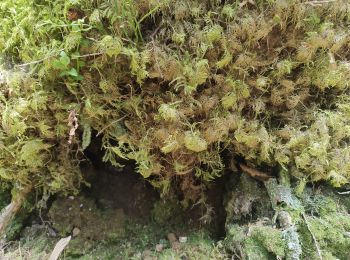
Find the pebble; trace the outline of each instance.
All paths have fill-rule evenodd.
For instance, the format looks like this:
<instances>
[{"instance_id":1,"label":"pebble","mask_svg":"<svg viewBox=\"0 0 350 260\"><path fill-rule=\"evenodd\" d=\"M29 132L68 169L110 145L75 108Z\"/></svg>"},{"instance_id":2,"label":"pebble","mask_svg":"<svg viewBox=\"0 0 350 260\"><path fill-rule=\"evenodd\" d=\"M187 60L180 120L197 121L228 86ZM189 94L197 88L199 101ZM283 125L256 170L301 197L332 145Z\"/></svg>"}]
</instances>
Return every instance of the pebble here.
<instances>
[{"instance_id":1,"label":"pebble","mask_svg":"<svg viewBox=\"0 0 350 260\"><path fill-rule=\"evenodd\" d=\"M47 231L48 235L52 237L56 237L57 235L57 234L52 228L48 227Z\"/></svg>"},{"instance_id":2,"label":"pebble","mask_svg":"<svg viewBox=\"0 0 350 260\"><path fill-rule=\"evenodd\" d=\"M179 238L179 242L182 243L186 243L187 241L187 237L183 236L180 236Z\"/></svg>"},{"instance_id":3,"label":"pebble","mask_svg":"<svg viewBox=\"0 0 350 260\"><path fill-rule=\"evenodd\" d=\"M143 258L151 256L152 252L150 250L145 250L145 252L144 250L142 254Z\"/></svg>"},{"instance_id":4,"label":"pebble","mask_svg":"<svg viewBox=\"0 0 350 260\"><path fill-rule=\"evenodd\" d=\"M80 229L76 227L75 227L72 232L73 237L75 237L79 235L80 233Z\"/></svg>"},{"instance_id":5,"label":"pebble","mask_svg":"<svg viewBox=\"0 0 350 260\"><path fill-rule=\"evenodd\" d=\"M176 241L171 244L173 250L178 250L182 247L181 246L180 242Z\"/></svg>"},{"instance_id":6,"label":"pebble","mask_svg":"<svg viewBox=\"0 0 350 260\"><path fill-rule=\"evenodd\" d=\"M152 252L149 250L145 250L142 255L142 259L145 260L156 260L156 258L154 257L152 257Z\"/></svg>"},{"instance_id":7,"label":"pebble","mask_svg":"<svg viewBox=\"0 0 350 260\"><path fill-rule=\"evenodd\" d=\"M157 244L156 246L156 250L157 252L161 252L162 251L164 247L163 244Z\"/></svg>"},{"instance_id":8,"label":"pebble","mask_svg":"<svg viewBox=\"0 0 350 260\"><path fill-rule=\"evenodd\" d=\"M168 239L171 244L177 241L177 239L174 233L169 233L167 236Z\"/></svg>"}]
</instances>

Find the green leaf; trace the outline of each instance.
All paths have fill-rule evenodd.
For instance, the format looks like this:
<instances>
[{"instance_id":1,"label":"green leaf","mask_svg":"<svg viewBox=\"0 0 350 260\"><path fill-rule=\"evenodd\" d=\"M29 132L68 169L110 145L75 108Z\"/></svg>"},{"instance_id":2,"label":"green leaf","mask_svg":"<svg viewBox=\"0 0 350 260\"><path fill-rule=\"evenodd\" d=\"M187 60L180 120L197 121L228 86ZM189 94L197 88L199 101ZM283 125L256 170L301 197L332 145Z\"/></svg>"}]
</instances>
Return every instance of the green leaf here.
<instances>
[{"instance_id":1,"label":"green leaf","mask_svg":"<svg viewBox=\"0 0 350 260\"><path fill-rule=\"evenodd\" d=\"M62 70L66 69L67 68L63 65L65 64L62 64L60 60L54 60L52 64L55 69Z\"/></svg>"},{"instance_id":2,"label":"green leaf","mask_svg":"<svg viewBox=\"0 0 350 260\"><path fill-rule=\"evenodd\" d=\"M73 77L78 77L79 74L78 73L76 69L74 68L71 69L71 70L67 72L68 74L69 75Z\"/></svg>"},{"instance_id":3,"label":"green leaf","mask_svg":"<svg viewBox=\"0 0 350 260\"><path fill-rule=\"evenodd\" d=\"M65 52L61 52L60 62L66 67L70 64L70 59Z\"/></svg>"}]
</instances>

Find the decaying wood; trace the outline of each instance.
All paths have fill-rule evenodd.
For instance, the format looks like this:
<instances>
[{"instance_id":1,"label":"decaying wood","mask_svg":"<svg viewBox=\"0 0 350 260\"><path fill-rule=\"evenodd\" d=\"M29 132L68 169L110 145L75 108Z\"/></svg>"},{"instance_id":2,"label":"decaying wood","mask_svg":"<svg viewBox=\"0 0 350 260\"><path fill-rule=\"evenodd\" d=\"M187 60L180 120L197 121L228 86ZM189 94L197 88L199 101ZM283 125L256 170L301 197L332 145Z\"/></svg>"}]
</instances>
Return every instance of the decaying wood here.
<instances>
[{"instance_id":1,"label":"decaying wood","mask_svg":"<svg viewBox=\"0 0 350 260\"><path fill-rule=\"evenodd\" d=\"M266 174L260 171L253 168L247 166L243 164L239 164L240 167L242 171L252 177L261 181L266 181L273 177L271 176Z\"/></svg>"},{"instance_id":2,"label":"decaying wood","mask_svg":"<svg viewBox=\"0 0 350 260\"><path fill-rule=\"evenodd\" d=\"M12 200L10 204L3 209L0 216L0 237L4 236L7 229L12 220L21 208L25 199L27 195L30 191L31 190L30 186L18 191L18 192Z\"/></svg>"},{"instance_id":3,"label":"decaying wood","mask_svg":"<svg viewBox=\"0 0 350 260\"><path fill-rule=\"evenodd\" d=\"M55 247L51 254L49 258L49 260L57 260L63 251L69 243L71 239L71 236L68 236L68 237L60 239L55 246Z\"/></svg>"}]
</instances>

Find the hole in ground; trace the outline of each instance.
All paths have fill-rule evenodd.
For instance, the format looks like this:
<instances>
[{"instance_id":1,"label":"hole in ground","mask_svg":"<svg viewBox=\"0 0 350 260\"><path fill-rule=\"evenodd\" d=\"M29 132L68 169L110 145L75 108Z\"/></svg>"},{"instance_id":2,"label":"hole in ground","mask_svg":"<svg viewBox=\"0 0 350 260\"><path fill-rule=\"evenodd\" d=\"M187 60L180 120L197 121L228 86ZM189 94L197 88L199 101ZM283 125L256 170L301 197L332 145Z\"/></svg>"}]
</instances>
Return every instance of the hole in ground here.
<instances>
[{"instance_id":1,"label":"hole in ground","mask_svg":"<svg viewBox=\"0 0 350 260\"><path fill-rule=\"evenodd\" d=\"M159 203L161 200L159 193L139 174L135 171L135 162L132 161L120 160L121 164L126 165L122 168L118 168L102 161L104 153L101 149L102 144L100 139L96 138L91 143L89 147L85 150L85 154L88 160L81 165L83 173L87 176L87 181L91 184L91 188L87 188L82 192L86 196L94 199L99 207L103 209L122 209L127 217L137 221L147 224L158 218L154 215L163 211L170 210L171 212L168 219L158 225L172 227L174 232L179 228L190 227L194 229L205 228L210 232L213 239L222 239L225 235L225 228L226 212L224 206L224 198L226 191L225 185L227 181L228 175L224 173L223 177L217 179L209 184L205 194L207 198L206 203L212 208L213 212L210 223L204 225L200 220L206 209L201 205L190 205L186 210L181 207L180 202L165 198L163 203ZM165 208L157 211L156 207L160 205ZM178 197L174 193L172 197Z\"/></svg>"}]
</instances>

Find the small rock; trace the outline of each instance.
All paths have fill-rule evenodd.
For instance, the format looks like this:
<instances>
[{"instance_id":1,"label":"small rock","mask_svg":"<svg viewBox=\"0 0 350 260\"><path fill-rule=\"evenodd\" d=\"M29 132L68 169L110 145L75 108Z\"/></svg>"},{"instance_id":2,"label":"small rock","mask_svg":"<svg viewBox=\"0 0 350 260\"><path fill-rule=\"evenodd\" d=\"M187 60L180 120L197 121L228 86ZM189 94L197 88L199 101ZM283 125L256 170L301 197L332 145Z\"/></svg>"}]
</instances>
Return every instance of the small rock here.
<instances>
[{"instance_id":1,"label":"small rock","mask_svg":"<svg viewBox=\"0 0 350 260\"><path fill-rule=\"evenodd\" d=\"M167 236L168 239L170 243L171 244L177 241L177 239L174 233L169 233Z\"/></svg>"},{"instance_id":2,"label":"small rock","mask_svg":"<svg viewBox=\"0 0 350 260\"><path fill-rule=\"evenodd\" d=\"M50 227L48 227L47 231L48 235L52 237L56 237L57 235L57 233Z\"/></svg>"},{"instance_id":3,"label":"small rock","mask_svg":"<svg viewBox=\"0 0 350 260\"><path fill-rule=\"evenodd\" d=\"M187 237L183 236L180 236L179 238L179 242L182 243L186 243L187 241Z\"/></svg>"},{"instance_id":4,"label":"small rock","mask_svg":"<svg viewBox=\"0 0 350 260\"><path fill-rule=\"evenodd\" d=\"M224 248L223 243L223 241L218 241L217 243L217 247L220 249Z\"/></svg>"},{"instance_id":5,"label":"small rock","mask_svg":"<svg viewBox=\"0 0 350 260\"><path fill-rule=\"evenodd\" d=\"M173 250L178 250L182 247L181 246L180 242L176 241L171 244Z\"/></svg>"},{"instance_id":6,"label":"small rock","mask_svg":"<svg viewBox=\"0 0 350 260\"><path fill-rule=\"evenodd\" d=\"M70 200L74 200L75 199L74 196L70 196L68 197Z\"/></svg>"},{"instance_id":7,"label":"small rock","mask_svg":"<svg viewBox=\"0 0 350 260\"><path fill-rule=\"evenodd\" d=\"M76 227L75 227L72 232L73 237L75 237L79 235L80 233L80 229Z\"/></svg>"},{"instance_id":8,"label":"small rock","mask_svg":"<svg viewBox=\"0 0 350 260\"><path fill-rule=\"evenodd\" d=\"M142 259L145 260L155 260L158 259L152 256L152 252L149 250L145 250L142 255Z\"/></svg>"},{"instance_id":9,"label":"small rock","mask_svg":"<svg viewBox=\"0 0 350 260\"><path fill-rule=\"evenodd\" d=\"M156 246L156 250L157 252L161 252L162 251L164 247L163 244L157 244Z\"/></svg>"},{"instance_id":10,"label":"small rock","mask_svg":"<svg viewBox=\"0 0 350 260\"><path fill-rule=\"evenodd\" d=\"M349 237L350 237L350 232L344 232L344 236Z\"/></svg>"},{"instance_id":11,"label":"small rock","mask_svg":"<svg viewBox=\"0 0 350 260\"><path fill-rule=\"evenodd\" d=\"M145 250L144 252L143 250L142 256L143 258L151 256L152 252L149 250Z\"/></svg>"},{"instance_id":12,"label":"small rock","mask_svg":"<svg viewBox=\"0 0 350 260\"><path fill-rule=\"evenodd\" d=\"M281 228L285 229L291 227L293 224L292 219L290 215L287 211L281 211L280 213L279 211L278 218Z\"/></svg>"}]
</instances>

